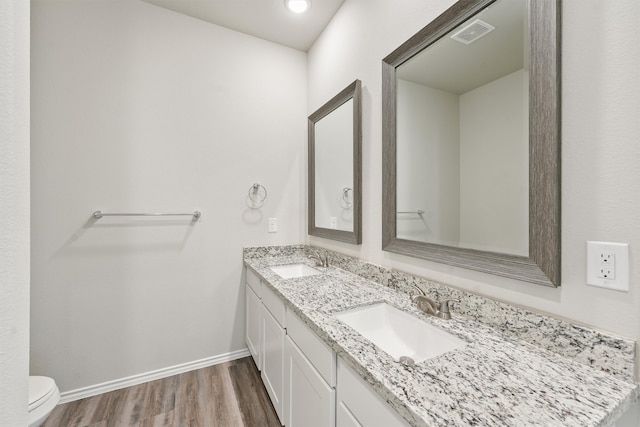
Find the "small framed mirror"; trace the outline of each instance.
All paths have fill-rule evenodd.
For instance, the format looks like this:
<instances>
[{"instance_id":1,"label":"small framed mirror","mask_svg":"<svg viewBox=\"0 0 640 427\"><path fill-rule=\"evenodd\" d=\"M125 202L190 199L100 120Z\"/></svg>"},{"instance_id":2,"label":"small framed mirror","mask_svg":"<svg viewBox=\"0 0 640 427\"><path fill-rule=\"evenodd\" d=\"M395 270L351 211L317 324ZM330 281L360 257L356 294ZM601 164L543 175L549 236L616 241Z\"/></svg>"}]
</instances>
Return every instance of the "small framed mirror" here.
<instances>
[{"instance_id":1,"label":"small framed mirror","mask_svg":"<svg viewBox=\"0 0 640 427\"><path fill-rule=\"evenodd\" d=\"M560 0L460 0L383 60L383 250L548 286L560 286Z\"/></svg>"},{"instance_id":2,"label":"small framed mirror","mask_svg":"<svg viewBox=\"0 0 640 427\"><path fill-rule=\"evenodd\" d=\"M308 117L308 231L309 235L355 244L361 244L361 149L362 142L361 119L361 80L356 80Z\"/></svg>"}]
</instances>

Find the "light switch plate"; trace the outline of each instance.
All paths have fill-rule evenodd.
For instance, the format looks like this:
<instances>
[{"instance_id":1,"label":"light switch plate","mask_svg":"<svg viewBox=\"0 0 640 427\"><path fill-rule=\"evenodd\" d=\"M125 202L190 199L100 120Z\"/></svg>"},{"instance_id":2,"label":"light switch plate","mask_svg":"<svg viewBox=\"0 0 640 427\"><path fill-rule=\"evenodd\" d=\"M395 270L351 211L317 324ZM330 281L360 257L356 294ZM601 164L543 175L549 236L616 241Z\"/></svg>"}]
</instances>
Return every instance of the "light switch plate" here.
<instances>
[{"instance_id":1,"label":"light switch plate","mask_svg":"<svg viewBox=\"0 0 640 427\"><path fill-rule=\"evenodd\" d=\"M269 218L268 221L268 232L271 233L276 233L278 230L278 223L277 218Z\"/></svg>"},{"instance_id":2,"label":"light switch plate","mask_svg":"<svg viewBox=\"0 0 640 427\"><path fill-rule=\"evenodd\" d=\"M624 243L587 241L587 285L595 286L620 291L629 291L629 245Z\"/></svg>"},{"instance_id":3,"label":"light switch plate","mask_svg":"<svg viewBox=\"0 0 640 427\"><path fill-rule=\"evenodd\" d=\"M329 228L332 229L337 229L337 217L333 216L331 217L329 217Z\"/></svg>"}]
</instances>

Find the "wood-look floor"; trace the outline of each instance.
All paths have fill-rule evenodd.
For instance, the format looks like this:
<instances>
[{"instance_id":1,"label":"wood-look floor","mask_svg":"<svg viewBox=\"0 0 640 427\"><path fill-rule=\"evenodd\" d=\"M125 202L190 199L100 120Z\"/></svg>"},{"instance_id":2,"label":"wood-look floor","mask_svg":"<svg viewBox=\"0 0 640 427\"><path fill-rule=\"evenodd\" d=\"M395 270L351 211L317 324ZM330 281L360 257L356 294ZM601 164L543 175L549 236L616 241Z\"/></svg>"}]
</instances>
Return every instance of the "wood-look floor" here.
<instances>
[{"instance_id":1,"label":"wood-look floor","mask_svg":"<svg viewBox=\"0 0 640 427\"><path fill-rule=\"evenodd\" d=\"M133 426L148 427L155 426L198 427L257 426L280 427L279 421L251 357L233 361L107 393L57 406L42 427L54 427L83 426L94 427Z\"/></svg>"}]
</instances>

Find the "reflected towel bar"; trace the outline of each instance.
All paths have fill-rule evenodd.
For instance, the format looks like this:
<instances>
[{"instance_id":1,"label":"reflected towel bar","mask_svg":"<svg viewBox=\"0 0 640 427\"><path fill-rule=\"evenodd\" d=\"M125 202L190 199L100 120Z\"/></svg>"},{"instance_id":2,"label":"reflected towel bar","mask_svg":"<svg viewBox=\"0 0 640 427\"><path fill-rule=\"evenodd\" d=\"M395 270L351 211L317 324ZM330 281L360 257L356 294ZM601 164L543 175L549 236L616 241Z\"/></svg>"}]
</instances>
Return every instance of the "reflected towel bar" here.
<instances>
[{"instance_id":1,"label":"reflected towel bar","mask_svg":"<svg viewBox=\"0 0 640 427\"><path fill-rule=\"evenodd\" d=\"M396 213L401 214L415 214L422 215L426 212L423 210L419 210L415 211L399 211Z\"/></svg>"},{"instance_id":2,"label":"reflected towel bar","mask_svg":"<svg viewBox=\"0 0 640 427\"><path fill-rule=\"evenodd\" d=\"M192 213L105 213L99 210L93 213L93 217L97 219L101 218L104 216L192 216L194 221L195 220L199 219L201 215L201 211L195 211Z\"/></svg>"}]
</instances>

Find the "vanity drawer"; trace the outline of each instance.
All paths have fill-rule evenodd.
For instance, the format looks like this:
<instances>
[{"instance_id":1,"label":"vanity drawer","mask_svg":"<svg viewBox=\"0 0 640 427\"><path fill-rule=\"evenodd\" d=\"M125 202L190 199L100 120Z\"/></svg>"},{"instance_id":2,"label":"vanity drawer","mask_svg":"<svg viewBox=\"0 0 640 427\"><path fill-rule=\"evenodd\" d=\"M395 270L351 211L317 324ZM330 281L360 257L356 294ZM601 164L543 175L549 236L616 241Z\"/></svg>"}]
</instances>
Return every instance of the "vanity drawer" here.
<instances>
[{"instance_id":1,"label":"vanity drawer","mask_svg":"<svg viewBox=\"0 0 640 427\"><path fill-rule=\"evenodd\" d=\"M337 388L336 417L336 427L386 426L409 427L408 423L376 392L368 385L366 381L357 374L339 357L338 362L338 380L340 384Z\"/></svg>"},{"instance_id":2,"label":"vanity drawer","mask_svg":"<svg viewBox=\"0 0 640 427\"><path fill-rule=\"evenodd\" d=\"M298 347L331 387L335 387L336 383L336 353L329 347L299 318L289 309L286 314L287 330L287 334L295 343Z\"/></svg>"},{"instance_id":3,"label":"vanity drawer","mask_svg":"<svg viewBox=\"0 0 640 427\"><path fill-rule=\"evenodd\" d=\"M256 274L251 270L248 268L246 268L246 282L251 288L258 297L259 298L261 298L261 284L260 280Z\"/></svg>"},{"instance_id":4,"label":"vanity drawer","mask_svg":"<svg viewBox=\"0 0 640 427\"><path fill-rule=\"evenodd\" d=\"M261 296L263 305L267 308L280 325L281 327L285 328L285 306L281 298L272 290L266 285L262 284L262 289Z\"/></svg>"}]
</instances>

